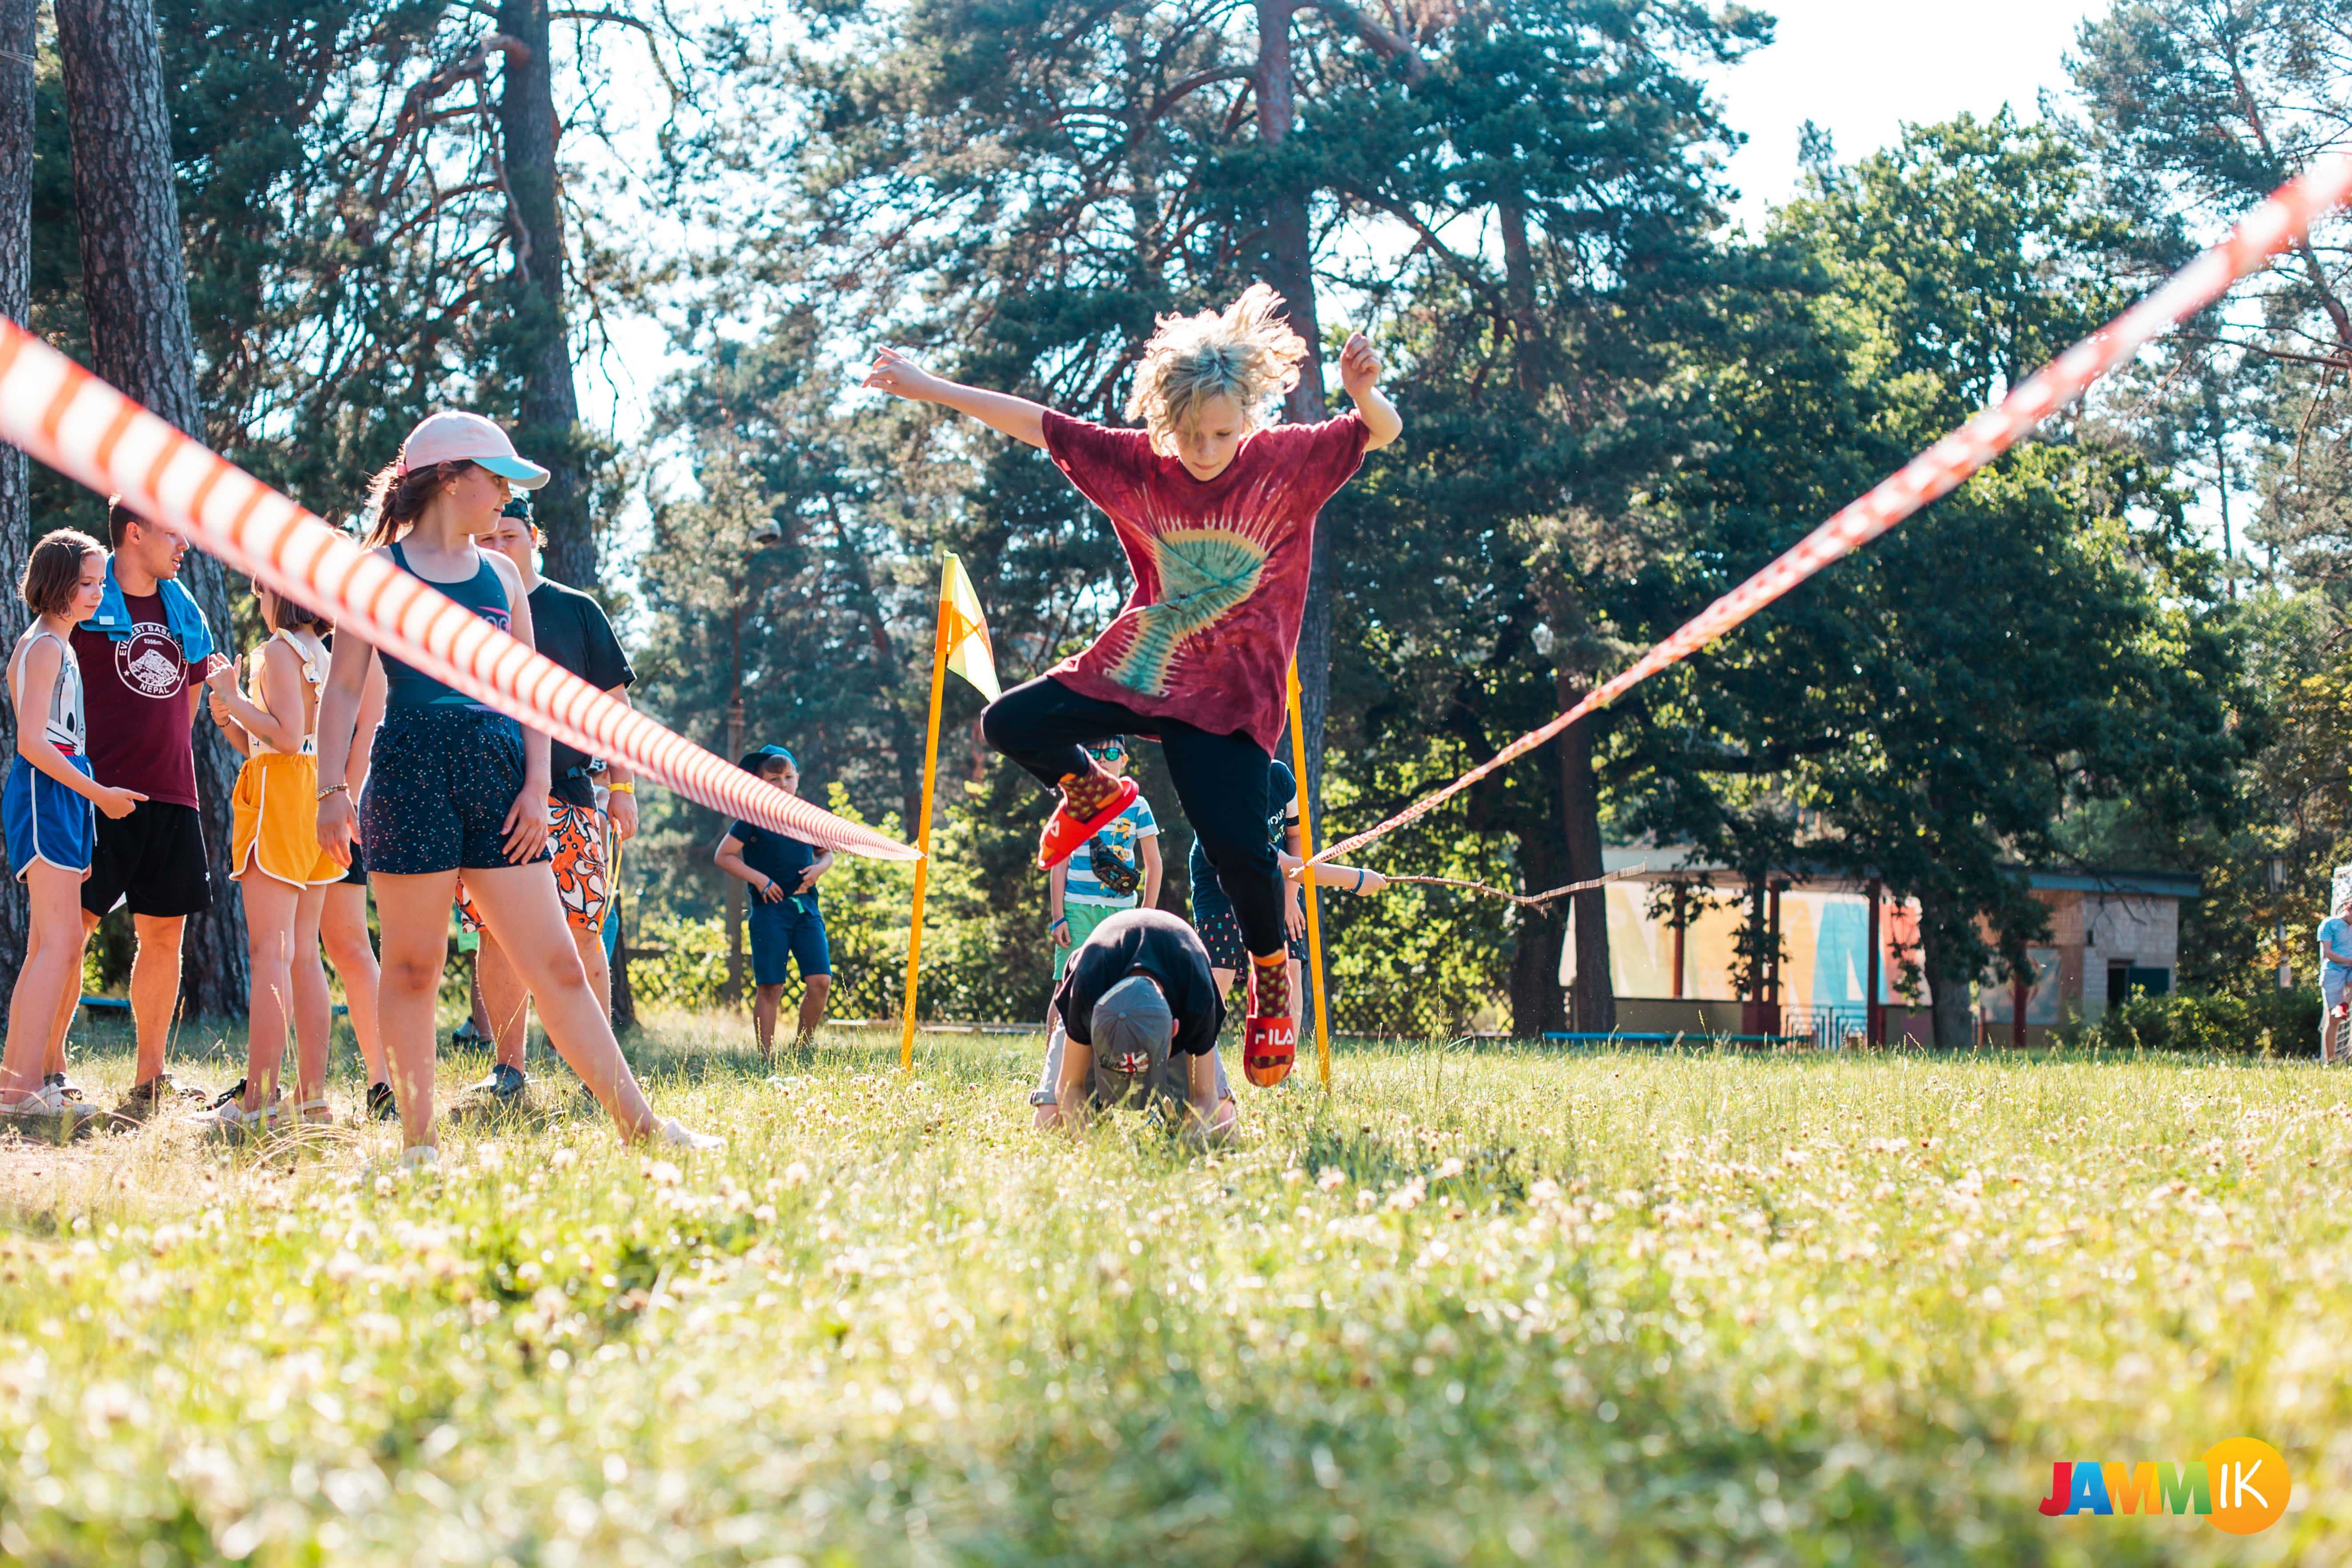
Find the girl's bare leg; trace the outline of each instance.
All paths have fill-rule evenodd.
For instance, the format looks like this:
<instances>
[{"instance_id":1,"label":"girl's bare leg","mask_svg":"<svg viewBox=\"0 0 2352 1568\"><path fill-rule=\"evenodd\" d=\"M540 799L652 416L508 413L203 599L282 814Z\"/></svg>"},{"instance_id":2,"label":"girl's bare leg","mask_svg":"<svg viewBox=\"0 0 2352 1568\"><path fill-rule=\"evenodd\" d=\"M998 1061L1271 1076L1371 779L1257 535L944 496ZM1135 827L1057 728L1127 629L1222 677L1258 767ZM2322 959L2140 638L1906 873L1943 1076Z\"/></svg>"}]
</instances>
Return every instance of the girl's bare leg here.
<instances>
[{"instance_id":1,"label":"girl's bare leg","mask_svg":"<svg viewBox=\"0 0 2352 1568\"><path fill-rule=\"evenodd\" d=\"M331 1019L331 1002L320 953L320 933L328 888L301 889L297 900L290 961L297 1052L296 1099L299 1104L322 1100L325 1096Z\"/></svg>"},{"instance_id":2,"label":"girl's bare leg","mask_svg":"<svg viewBox=\"0 0 2352 1568\"><path fill-rule=\"evenodd\" d=\"M83 925L79 901L81 876L37 860L27 868L26 880L29 900L29 932L26 954L13 990L5 1051L0 1051L0 1095L12 1100L40 1089L51 1038L61 1005L79 1001Z\"/></svg>"},{"instance_id":3,"label":"girl's bare leg","mask_svg":"<svg viewBox=\"0 0 2352 1568\"><path fill-rule=\"evenodd\" d=\"M649 1136L659 1124L620 1050L606 1012L593 990L571 937L550 867L540 864L465 872L468 891L488 927L501 933L501 946L535 1003L550 1043L611 1115L625 1141Z\"/></svg>"},{"instance_id":4,"label":"girl's bare leg","mask_svg":"<svg viewBox=\"0 0 2352 1568\"><path fill-rule=\"evenodd\" d=\"M455 871L404 876L371 872L370 884L378 908L383 943L377 1012L381 1040L389 1058L390 1076L407 1147L437 1146L433 1100L437 995L446 949L448 919L458 877Z\"/></svg>"},{"instance_id":5,"label":"girl's bare leg","mask_svg":"<svg viewBox=\"0 0 2352 1568\"><path fill-rule=\"evenodd\" d=\"M83 966L88 943L100 923L100 917L84 911L79 916L82 938L70 964L71 984L56 998L56 1012L44 1057L43 1073L64 1072L67 1060L67 1045L70 1026L80 1000ZM78 902L79 879L76 879ZM28 876L37 868L28 868Z\"/></svg>"},{"instance_id":6,"label":"girl's bare leg","mask_svg":"<svg viewBox=\"0 0 2352 1568\"><path fill-rule=\"evenodd\" d=\"M251 1112L268 1105L277 1098L280 1070L294 1010L291 957L300 890L251 868L238 880L247 916L250 973L248 1012L248 1044L242 1109Z\"/></svg>"},{"instance_id":7,"label":"girl's bare leg","mask_svg":"<svg viewBox=\"0 0 2352 1568\"><path fill-rule=\"evenodd\" d=\"M390 1080L378 1026L379 964L366 924L368 889L355 884L334 884L325 889L320 931L328 959L341 979L347 997L348 1016L364 1062L370 1085Z\"/></svg>"}]
</instances>

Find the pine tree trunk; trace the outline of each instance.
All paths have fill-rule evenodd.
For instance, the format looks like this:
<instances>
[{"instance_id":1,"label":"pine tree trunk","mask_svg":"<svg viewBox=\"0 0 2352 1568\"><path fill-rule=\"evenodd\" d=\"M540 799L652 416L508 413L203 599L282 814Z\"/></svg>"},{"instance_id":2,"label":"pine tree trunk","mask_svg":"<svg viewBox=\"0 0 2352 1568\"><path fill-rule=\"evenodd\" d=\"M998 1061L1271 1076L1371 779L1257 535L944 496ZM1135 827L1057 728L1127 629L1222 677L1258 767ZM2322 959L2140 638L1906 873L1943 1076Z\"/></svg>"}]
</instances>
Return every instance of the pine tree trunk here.
<instances>
[{"instance_id":1,"label":"pine tree trunk","mask_svg":"<svg viewBox=\"0 0 2352 1568\"><path fill-rule=\"evenodd\" d=\"M1319 361L1320 342L1312 261L1308 193L1304 187L1286 186L1270 191L1265 203L1265 279L1286 300L1290 326L1307 342L1309 352L1298 383L1286 400L1285 417L1297 424L1321 421L1328 413ZM1330 542L1328 529L1318 526L1312 542L1307 597L1297 656L1308 776L1302 784L1315 822L1323 823L1323 755L1328 714L1332 622ZM1264 146L1276 149L1288 140L1296 116L1296 79L1289 31L1297 0L1255 0L1260 46L1254 75L1257 132Z\"/></svg>"},{"instance_id":2,"label":"pine tree trunk","mask_svg":"<svg viewBox=\"0 0 2352 1568\"><path fill-rule=\"evenodd\" d=\"M171 125L152 0L56 0L58 39L63 72L93 371L181 429L202 439L185 272L170 146ZM183 1005L190 1016L226 1016L243 1014L247 1001L247 949L242 905L229 881L230 797L240 760L211 722L199 722L194 728L198 796L214 884L213 906L187 921L183 949ZM224 647L233 634L225 574L211 557L191 552L181 574Z\"/></svg>"},{"instance_id":3,"label":"pine tree trunk","mask_svg":"<svg viewBox=\"0 0 2352 1568\"><path fill-rule=\"evenodd\" d=\"M1952 911L1940 902L1922 895L1920 918L1921 962L1928 988L1933 1046L1939 1050L1964 1050L1974 1045L1972 977L1958 951L1965 944L1952 941Z\"/></svg>"},{"instance_id":4,"label":"pine tree trunk","mask_svg":"<svg viewBox=\"0 0 2352 1568\"><path fill-rule=\"evenodd\" d=\"M1513 1035L1533 1040L1550 1031L1564 1031L1568 1026L1565 994L1558 979L1566 917L1562 901L1517 910L1517 943L1510 976ZM1517 835L1522 883L1526 891L1538 891L1570 879L1559 875L1561 861L1558 841L1549 830Z\"/></svg>"},{"instance_id":5,"label":"pine tree trunk","mask_svg":"<svg viewBox=\"0 0 2352 1568\"><path fill-rule=\"evenodd\" d=\"M522 383L520 426L512 433L521 454L551 469L551 480L532 497L535 517L547 534L544 570L555 581L593 592L598 584L596 545L589 510L585 454L567 331L564 235L561 216L548 0L499 0L498 26L508 41L499 110L509 220L519 264L511 280Z\"/></svg>"},{"instance_id":6,"label":"pine tree trunk","mask_svg":"<svg viewBox=\"0 0 2352 1568\"><path fill-rule=\"evenodd\" d=\"M38 0L0 0L0 314L23 324L29 316L35 78ZM21 578L29 551L29 460L16 447L0 445L0 647L11 647L26 624L27 612L13 587ZM0 883L0 1029L5 1029L7 1007L27 941L27 907L22 885L8 878ZM0 703L0 759L13 758L16 747L13 703Z\"/></svg>"},{"instance_id":7,"label":"pine tree trunk","mask_svg":"<svg viewBox=\"0 0 2352 1568\"><path fill-rule=\"evenodd\" d=\"M1569 881L1594 879L1603 874L1602 839L1599 817L1599 784L1592 763L1591 722L1586 720L1570 727L1555 742L1561 772L1561 809ZM1596 889L1574 895L1573 937L1576 946L1576 973L1570 1006L1574 1031L1604 1033L1615 1030L1616 1019L1607 925L1606 889ZM1563 712L1584 695L1582 682L1564 671L1556 676L1556 697Z\"/></svg>"}]
</instances>

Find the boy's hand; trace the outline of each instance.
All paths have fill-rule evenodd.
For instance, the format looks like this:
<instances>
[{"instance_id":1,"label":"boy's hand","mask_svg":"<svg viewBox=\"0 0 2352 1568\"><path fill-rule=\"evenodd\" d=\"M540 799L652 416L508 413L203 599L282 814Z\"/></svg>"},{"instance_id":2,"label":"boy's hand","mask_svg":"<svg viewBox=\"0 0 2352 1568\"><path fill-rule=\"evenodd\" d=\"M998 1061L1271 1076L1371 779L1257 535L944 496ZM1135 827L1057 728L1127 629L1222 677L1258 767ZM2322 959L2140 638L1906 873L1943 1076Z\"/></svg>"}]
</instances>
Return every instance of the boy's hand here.
<instances>
[{"instance_id":1,"label":"boy's hand","mask_svg":"<svg viewBox=\"0 0 2352 1568\"><path fill-rule=\"evenodd\" d=\"M94 802L99 811L110 819L119 820L130 815L135 805L148 798L144 795L127 789L100 785Z\"/></svg>"},{"instance_id":2,"label":"boy's hand","mask_svg":"<svg viewBox=\"0 0 2352 1568\"><path fill-rule=\"evenodd\" d=\"M862 384L864 387L882 390L896 395L919 401L927 399L937 379L895 349L884 347L877 350L873 365Z\"/></svg>"},{"instance_id":3,"label":"boy's hand","mask_svg":"<svg viewBox=\"0 0 2352 1568\"><path fill-rule=\"evenodd\" d=\"M1383 363L1364 334L1358 332L1351 335L1343 349L1339 363L1342 384L1351 401L1360 402L1364 396L1378 382L1384 368Z\"/></svg>"},{"instance_id":4,"label":"boy's hand","mask_svg":"<svg viewBox=\"0 0 2352 1568\"><path fill-rule=\"evenodd\" d=\"M795 892L804 893L812 889L822 876L824 868L814 863L802 870Z\"/></svg>"}]
</instances>

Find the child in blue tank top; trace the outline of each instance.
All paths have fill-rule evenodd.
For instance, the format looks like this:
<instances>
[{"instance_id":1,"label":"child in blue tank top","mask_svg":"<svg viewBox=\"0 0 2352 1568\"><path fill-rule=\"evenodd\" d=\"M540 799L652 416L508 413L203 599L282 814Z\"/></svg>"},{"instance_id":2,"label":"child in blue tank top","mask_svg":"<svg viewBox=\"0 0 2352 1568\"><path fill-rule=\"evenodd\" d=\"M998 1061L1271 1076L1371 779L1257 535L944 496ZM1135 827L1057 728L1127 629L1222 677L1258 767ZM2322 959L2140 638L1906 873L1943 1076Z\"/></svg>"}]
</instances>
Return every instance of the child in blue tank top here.
<instances>
[{"instance_id":1,"label":"child in blue tank top","mask_svg":"<svg viewBox=\"0 0 2352 1568\"><path fill-rule=\"evenodd\" d=\"M377 651L346 629L337 639L319 724L319 841L337 861L349 864L354 830L363 845L383 939L378 1017L411 1165L437 1163L432 1094L437 999L449 913L462 869L471 900L521 973L552 1045L614 1118L624 1137L704 1149L719 1142L655 1115L629 1068L572 942L548 856L550 742L386 654L386 713L374 740L364 799L353 807L346 778L361 692ZM516 485L536 489L550 474L520 458L499 426L477 414L440 413L423 420L372 487L373 522L366 542L381 557L530 645L534 640L528 600L512 563L474 543L493 530Z\"/></svg>"},{"instance_id":2,"label":"child in blue tank top","mask_svg":"<svg viewBox=\"0 0 2352 1568\"><path fill-rule=\"evenodd\" d=\"M119 820L144 796L96 783L87 755L85 714L78 664L67 641L72 628L95 614L104 587L106 553L93 538L62 529L46 535L31 552L19 592L36 616L7 660L7 690L16 713L17 745L0 802L11 870L27 888L30 919L27 948L12 995L5 1054L0 1054L0 1123L73 1134L101 1114L44 1080L42 1067L51 1031L79 986L83 931L80 893L92 862L96 810Z\"/></svg>"}]
</instances>

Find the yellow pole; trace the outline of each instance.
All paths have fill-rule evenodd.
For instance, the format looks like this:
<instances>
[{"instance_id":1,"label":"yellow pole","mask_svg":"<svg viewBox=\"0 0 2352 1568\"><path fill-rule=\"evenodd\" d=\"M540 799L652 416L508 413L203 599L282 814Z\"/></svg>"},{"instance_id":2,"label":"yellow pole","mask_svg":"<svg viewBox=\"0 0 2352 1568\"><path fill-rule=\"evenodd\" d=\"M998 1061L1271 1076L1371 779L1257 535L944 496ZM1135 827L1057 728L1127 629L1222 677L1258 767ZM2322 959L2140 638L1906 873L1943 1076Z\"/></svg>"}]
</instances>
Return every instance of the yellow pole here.
<instances>
[{"instance_id":1,"label":"yellow pole","mask_svg":"<svg viewBox=\"0 0 2352 1568\"><path fill-rule=\"evenodd\" d=\"M1330 1082L1330 1056L1327 1001L1316 888L1310 878L1304 882L1304 906L1314 1003L1320 1084L1328 1089ZM1287 686L1288 714L1304 855L1310 863L1317 852L1301 708L1300 686L1294 659L1289 672Z\"/></svg>"},{"instance_id":2,"label":"yellow pole","mask_svg":"<svg viewBox=\"0 0 2352 1568\"><path fill-rule=\"evenodd\" d=\"M936 633L917 846L923 856L916 864L902 1032L902 1071L911 1073L916 1023L919 958L929 860L932 805L945 675L949 652L948 620L949 607L943 581Z\"/></svg>"}]
</instances>

